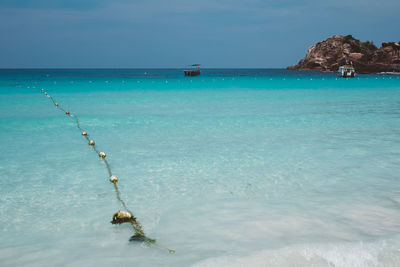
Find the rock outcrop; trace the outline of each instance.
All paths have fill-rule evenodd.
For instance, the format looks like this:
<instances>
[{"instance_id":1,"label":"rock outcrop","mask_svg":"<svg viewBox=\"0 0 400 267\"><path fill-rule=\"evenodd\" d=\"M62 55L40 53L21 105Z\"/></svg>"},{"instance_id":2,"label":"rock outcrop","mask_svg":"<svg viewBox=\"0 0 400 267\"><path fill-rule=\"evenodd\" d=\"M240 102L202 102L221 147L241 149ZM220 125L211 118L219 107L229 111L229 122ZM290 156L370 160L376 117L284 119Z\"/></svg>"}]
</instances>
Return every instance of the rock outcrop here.
<instances>
[{"instance_id":1,"label":"rock outcrop","mask_svg":"<svg viewBox=\"0 0 400 267\"><path fill-rule=\"evenodd\" d=\"M336 72L340 66L346 64L346 60L352 63L357 73L372 73L392 71L400 71L400 42L386 42L382 43L382 47L378 49L373 43L368 41L362 42L354 38L350 35L346 36L334 36L329 38L322 42L318 42L309 48L305 58L299 61L299 63L295 65L286 68L290 70L315 70L331 72L332 71Z\"/></svg>"}]
</instances>

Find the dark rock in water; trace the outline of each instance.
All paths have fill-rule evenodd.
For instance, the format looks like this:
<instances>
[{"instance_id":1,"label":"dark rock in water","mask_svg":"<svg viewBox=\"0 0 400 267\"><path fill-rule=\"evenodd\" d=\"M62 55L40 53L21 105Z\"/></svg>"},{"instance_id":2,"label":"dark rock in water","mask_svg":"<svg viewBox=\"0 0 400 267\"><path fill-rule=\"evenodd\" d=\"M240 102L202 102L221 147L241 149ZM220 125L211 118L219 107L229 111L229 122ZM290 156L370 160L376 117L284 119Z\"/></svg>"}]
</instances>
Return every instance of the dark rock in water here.
<instances>
[{"instance_id":1,"label":"dark rock in water","mask_svg":"<svg viewBox=\"0 0 400 267\"><path fill-rule=\"evenodd\" d=\"M129 241L144 242L151 243L155 243L156 241L157 240L153 239L147 237L143 235L137 234L133 235L129 240Z\"/></svg>"},{"instance_id":2,"label":"dark rock in water","mask_svg":"<svg viewBox=\"0 0 400 267\"><path fill-rule=\"evenodd\" d=\"M331 37L322 42L318 42L309 48L305 58L299 61L299 63L295 65L287 67L288 70L316 70L329 72L332 71L336 72L340 66L345 65L347 60L352 63L357 73L372 73L394 71L400 71L400 46L399 42L386 42L382 43L382 47L378 49L373 43L368 41L362 42L354 38L350 35L344 36L338 36Z\"/></svg>"}]
</instances>

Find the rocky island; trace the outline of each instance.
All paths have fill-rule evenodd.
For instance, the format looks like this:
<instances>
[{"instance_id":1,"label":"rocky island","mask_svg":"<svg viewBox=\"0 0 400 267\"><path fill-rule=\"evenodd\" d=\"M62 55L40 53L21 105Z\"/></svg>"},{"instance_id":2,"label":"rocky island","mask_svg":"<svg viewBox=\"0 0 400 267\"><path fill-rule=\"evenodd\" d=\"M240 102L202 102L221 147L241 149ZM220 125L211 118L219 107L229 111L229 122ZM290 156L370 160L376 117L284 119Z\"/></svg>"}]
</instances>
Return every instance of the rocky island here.
<instances>
[{"instance_id":1,"label":"rocky island","mask_svg":"<svg viewBox=\"0 0 400 267\"><path fill-rule=\"evenodd\" d=\"M346 62L352 63L357 73L371 73L400 71L400 42L383 42L381 47L377 48L371 41L362 42L356 39L351 35L343 36L337 35L329 38L322 42L318 42L309 48L305 58L299 61L299 63L295 65L287 67L288 70L314 70L330 72L336 72L340 66L346 64Z\"/></svg>"}]
</instances>

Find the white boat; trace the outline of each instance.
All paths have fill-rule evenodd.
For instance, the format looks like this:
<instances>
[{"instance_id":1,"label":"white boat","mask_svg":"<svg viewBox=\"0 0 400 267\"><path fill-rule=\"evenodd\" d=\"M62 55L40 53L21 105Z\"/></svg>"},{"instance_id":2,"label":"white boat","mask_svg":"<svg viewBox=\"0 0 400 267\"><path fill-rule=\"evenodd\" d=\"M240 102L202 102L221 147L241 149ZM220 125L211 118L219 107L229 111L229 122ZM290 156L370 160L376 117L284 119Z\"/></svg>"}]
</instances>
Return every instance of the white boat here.
<instances>
[{"instance_id":1,"label":"white boat","mask_svg":"<svg viewBox=\"0 0 400 267\"><path fill-rule=\"evenodd\" d=\"M340 66L338 71L341 77L350 78L354 78L355 76L355 70L353 66L351 65L342 65L344 66Z\"/></svg>"}]
</instances>

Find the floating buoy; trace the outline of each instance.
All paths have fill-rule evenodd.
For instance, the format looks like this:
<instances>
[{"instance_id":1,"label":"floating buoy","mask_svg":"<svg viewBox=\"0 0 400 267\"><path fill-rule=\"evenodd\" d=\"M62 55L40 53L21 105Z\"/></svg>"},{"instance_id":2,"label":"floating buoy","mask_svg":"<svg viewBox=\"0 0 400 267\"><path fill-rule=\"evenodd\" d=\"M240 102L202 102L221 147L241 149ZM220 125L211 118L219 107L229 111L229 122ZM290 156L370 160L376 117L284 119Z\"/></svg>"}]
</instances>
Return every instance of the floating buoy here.
<instances>
[{"instance_id":1,"label":"floating buoy","mask_svg":"<svg viewBox=\"0 0 400 267\"><path fill-rule=\"evenodd\" d=\"M70 115L70 112L68 111L65 112L66 115Z\"/></svg>"},{"instance_id":2,"label":"floating buoy","mask_svg":"<svg viewBox=\"0 0 400 267\"><path fill-rule=\"evenodd\" d=\"M44 89L41 89L42 92L44 92Z\"/></svg>"},{"instance_id":3,"label":"floating buoy","mask_svg":"<svg viewBox=\"0 0 400 267\"><path fill-rule=\"evenodd\" d=\"M47 92L44 92L44 95L47 95Z\"/></svg>"},{"instance_id":4,"label":"floating buoy","mask_svg":"<svg viewBox=\"0 0 400 267\"><path fill-rule=\"evenodd\" d=\"M130 222L131 220L135 220L135 219L132 215L132 214L126 211L123 211L119 210L118 212L114 213L112 219L111 223L114 224L121 224L126 222Z\"/></svg>"},{"instance_id":5,"label":"floating buoy","mask_svg":"<svg viewBox=\"0 0 400 267\"><path fill-rule=\"evenodd\" d=\"M106 154L103 152L99 152L98 156L99 154L99 158L100 157L104 159L105 157L106 159Z\"/></svg>"},{"instance_id":6,"label":"floating buoy","mask_svg":"<svg viewBox=\"0 0 400 267\"><path fill-rule=\"evenodd\" d=\"M115 183L119 181L117 180L119 180L117 176L113 175L110 177L110 182Z\"/></svg>"},{"instance_id":7,"label":"floating buoy","mask_svg":"<svg viewBox=\"0 0 400 267\"><path fill-rule=\"evenodd\" d=\"M86 131L82 131L82 136L87 136L87 132Z\"/></svg>"},{"instance_id":8,"label":"floating buoy","mask_svg":"<svg viewBox=\"0 0 400 267\"><path fill-rule=\"evenodd\" d=\"M95 141L94 140L90 140L89 143L89 145L94 146L95 145Z\"/></svg>"},{"instance_id":9,"label":"floating buoy","mask_svg":"<svg viewBox=\"0 0 400 267\"><path fill-rule=\"evenodd\" d=\"M58 107L58 103L53 104L57 107Z\"/></svg>"}]
</instances>

